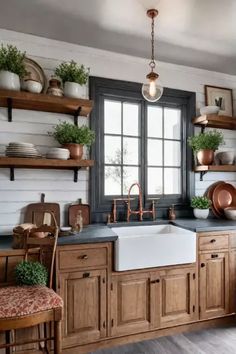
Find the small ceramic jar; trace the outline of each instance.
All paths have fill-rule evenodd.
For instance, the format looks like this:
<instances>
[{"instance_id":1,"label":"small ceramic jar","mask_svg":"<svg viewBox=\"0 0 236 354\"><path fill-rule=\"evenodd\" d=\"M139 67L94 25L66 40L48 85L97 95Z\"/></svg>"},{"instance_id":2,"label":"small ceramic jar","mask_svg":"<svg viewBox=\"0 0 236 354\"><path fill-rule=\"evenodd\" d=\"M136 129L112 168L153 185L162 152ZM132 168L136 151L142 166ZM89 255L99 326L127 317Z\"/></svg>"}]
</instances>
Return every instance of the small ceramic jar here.
<instances>
[{"instance_id":1,"label":"small ceramic jar","mask_svg":"<svg viewBox=\"0 0 236 354\"><path fill-rule=\"evenodd\" d=\"M40 93L42 90L42 85L41 83L37 81L32 79L29 79L24 81L24 88L25 90L30 92L33 93Z\"/></svg>"}]
</instances>

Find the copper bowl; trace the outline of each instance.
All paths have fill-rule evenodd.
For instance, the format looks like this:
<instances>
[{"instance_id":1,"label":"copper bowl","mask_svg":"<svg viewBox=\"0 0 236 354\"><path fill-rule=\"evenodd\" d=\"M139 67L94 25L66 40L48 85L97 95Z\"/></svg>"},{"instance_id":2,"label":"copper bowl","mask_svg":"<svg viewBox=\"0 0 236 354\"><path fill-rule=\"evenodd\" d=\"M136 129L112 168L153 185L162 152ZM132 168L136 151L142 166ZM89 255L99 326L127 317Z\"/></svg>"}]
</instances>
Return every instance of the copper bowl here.
<instances>
[{"instance_id":1,"label":"copper bowl","mask_svg":"<svg viewBox=\"0 0 236 354\"><path fill-rule=\"evenodd\" d=\"M214 150L205 149L203 150L199 150L197 153L197 159L200 165L211 165L213 163L214 159Z\"/></svg>"},{"instance_id":2,"label":"copper bowl","mask_svg":"<svg viewBox=\"0 0 236 354\"><path fill-rule=\"evenodd\" d=\"M70 151L70 158L73 159L79 160L82 159L83 153L83 145L79 144L70 143L66 144L65 144L62 146Z\"/></svg>"}]
</instances>

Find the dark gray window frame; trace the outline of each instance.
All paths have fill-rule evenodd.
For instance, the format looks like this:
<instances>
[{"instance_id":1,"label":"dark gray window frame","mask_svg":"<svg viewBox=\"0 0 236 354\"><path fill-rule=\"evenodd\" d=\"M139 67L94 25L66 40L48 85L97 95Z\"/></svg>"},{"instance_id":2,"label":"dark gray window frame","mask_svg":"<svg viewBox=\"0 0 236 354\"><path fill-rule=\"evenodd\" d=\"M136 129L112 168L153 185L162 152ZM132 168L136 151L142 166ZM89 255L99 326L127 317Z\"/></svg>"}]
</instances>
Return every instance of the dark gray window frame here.
<instances>
[{"instance_id":1,"label":"dark gray window frame","mask_svg":"<svg viewBox=\"0 0 236 354\"><path fill-rule=\"evenodd\" d=\"M140 163L143 168L140 169L140 183L143 189L143 202L145 209L150 207L150 194L147 198L147 163L146 159L147 149L147 126L146 122L147 110L147 103L143 98L141 92L141 84L137 83L94 77L90 77L90 97L94 102L94 107L90 117L90 123L91 127L96 133L96 141L91 150L91 158L95 160L95 166L91 169L90 176L90 194L91 216L92 222L103 222L107 220L107 214L111 212L113 197L104 196L104 176L103 161L104 153L103 149L104 131L104 122L103 103L104 98L123 100L129 102L139 102L141 106L141 152ZM183 120L182 127L182 144L181 148L182 160L182 196L171 195L162 197L157 205L157 217L161 218L166 217L168 208L172 204L176 204L177 216L186 217L192 215L189 206L189 201L194 192L194 174L192 171L192 154L191 150L187 145L187 137L193 134L193 126L191 121L195 114L195 106L196 96L194 92L165 88L164 93L160 100L155 104L174 108L181 108ZM118 210L118 216L121 220L125 218L125 208L122 204ZM135 201L133 207L138 207Z\"/></svg>"}]
</instances>

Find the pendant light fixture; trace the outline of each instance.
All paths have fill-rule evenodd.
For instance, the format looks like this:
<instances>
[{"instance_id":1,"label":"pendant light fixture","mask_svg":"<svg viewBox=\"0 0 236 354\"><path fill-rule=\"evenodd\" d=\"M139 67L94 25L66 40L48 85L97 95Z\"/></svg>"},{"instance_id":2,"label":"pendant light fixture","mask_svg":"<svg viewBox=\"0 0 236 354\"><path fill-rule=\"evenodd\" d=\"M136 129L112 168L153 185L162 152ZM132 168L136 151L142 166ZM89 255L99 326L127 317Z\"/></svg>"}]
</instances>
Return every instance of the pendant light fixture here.
<instances>
[{"instance_id":1,"label":"pendant light fixture","mask_svg":"<svg viewBox=\"0 0 236 354\"><path fill-rule=\"evenodd\" d=\"M158 14L158 10L154 9L149 9L147 12L147 16L152 19L151 20L151 60L149 64L151 71L146 75L147 81L142 86L142 92L143 96L147 101L151 102L155 102L160 99L163 93L163 87L159 84L158 80L159 76L154 70L156 66L155 60L154 57L155 54L154 49L154 20L157 16Z\"/></svg>"}]
</instances>

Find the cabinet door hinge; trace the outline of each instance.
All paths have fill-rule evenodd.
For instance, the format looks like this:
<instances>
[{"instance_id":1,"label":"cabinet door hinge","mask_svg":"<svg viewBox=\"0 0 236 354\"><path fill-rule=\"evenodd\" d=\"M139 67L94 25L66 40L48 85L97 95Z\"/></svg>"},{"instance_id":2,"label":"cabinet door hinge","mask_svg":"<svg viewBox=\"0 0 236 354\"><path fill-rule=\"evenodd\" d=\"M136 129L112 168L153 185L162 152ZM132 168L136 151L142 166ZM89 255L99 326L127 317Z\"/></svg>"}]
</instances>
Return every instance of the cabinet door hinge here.
<instances>
[{"instance_id":1,"label":"cabinet door hinge","mask_svg":"<svg viewBox=\"0 0 236 354\"><path fill-rule=\"evenodd\" d=\"M111 291L113 291L113 283L111 283Z\"/></svg>"},{"instance_id":2,"label":"cabinet door hinge","mask_svg":"<svg viewBox=\"0 0 236 354\"><path fill-rule=\"evenodd\" d=\"M195 305L193 305L193 312L195 312Z\"/></svg>"},{"instance_id":3,"label":"cabinet door hinge","mask_svg":"<svg viewBox=\"0 0 236 354\"><path fill-rule=\"evenodd\" d=\"M201 306L199 306L199 314L201 311Z\"/></svg>"},{"instance_id":4,"label":"cabinet door hinge","mask_svg":"<svg viewBox=\"0 0 236 354\"><path fill-rule=\"evenodd\" d=\"M114 319L111 319L111 327L114 327Z\"/></svg>"},{"instance_id":5,"label":"cabinet door hinge","mask_svg":"<svg viewBox=\"0 0 236 354\"><path fill-rule=\"evenodd\" d=\"M196 276L195 272L194 274L193 272L193 280L195 280Z\"/></svg>"},{"instance_id":6,"label":"cabinet door hinge","mask_svg":"<svg viewBox=\"0 0 236 354\"><path fill-rule=\"evenodd\" d=\"M106 321L104 321L103 323L103 327L105 330L106 326Z\"/></svg>"},{"instance_id":7,"label":"cabinet door hinge","mask_svg":"<svg viewBox=\"0 0 236 354\"><path fill-rule=\"evenodd\" d=\"M103 277L102 282L105 283L106 282L105 277Z\"/></svg>"}]
</instances>

